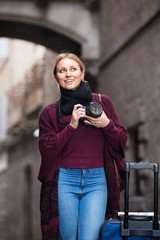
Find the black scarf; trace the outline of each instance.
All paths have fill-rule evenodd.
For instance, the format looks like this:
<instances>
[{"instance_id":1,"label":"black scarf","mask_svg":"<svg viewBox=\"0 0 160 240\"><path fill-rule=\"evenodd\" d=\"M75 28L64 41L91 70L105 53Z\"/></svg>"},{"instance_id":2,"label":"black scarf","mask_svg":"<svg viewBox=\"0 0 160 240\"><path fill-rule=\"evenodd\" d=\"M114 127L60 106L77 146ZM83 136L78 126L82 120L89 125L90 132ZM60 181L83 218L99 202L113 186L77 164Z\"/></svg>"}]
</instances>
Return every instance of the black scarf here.
<instances>
[{"instance_id":1,"label":"black scarf","mask_svg":"<svg viewBox=\"0 0 160 240\"><path fill-rule=\"evenodd\" d=\"M59 114L61 117L67 115L71 114L73 110L74 105L76 104L80 104L84 106L87 106L92 100L92 93L90 87L87 82L83 81L81 81L80 86L75 90L67 90L60 87L61 97L59 103L59 109L60 113Z\"/></svg>"}]
</instances>

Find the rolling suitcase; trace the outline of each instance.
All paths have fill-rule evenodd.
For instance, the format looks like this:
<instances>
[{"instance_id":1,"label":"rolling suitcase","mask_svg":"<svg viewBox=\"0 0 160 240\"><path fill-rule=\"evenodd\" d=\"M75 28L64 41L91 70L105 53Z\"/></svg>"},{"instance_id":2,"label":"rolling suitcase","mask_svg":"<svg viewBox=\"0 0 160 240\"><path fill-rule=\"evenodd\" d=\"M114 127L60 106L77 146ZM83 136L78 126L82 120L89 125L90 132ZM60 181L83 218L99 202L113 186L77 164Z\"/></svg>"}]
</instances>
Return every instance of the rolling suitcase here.
<instances>
[{"instance_id":1,"label":"rolling suitcase","mask_svg":"<svg viewBox=\"0 0 160 240\"><path fill-rule=\"evenodd\" d=\"M126 177L125 190L125 204L124 209L125 207L125 213L124 218L121 224L122 228L121 229L121 236L122 234L124 240L126 240L131 236L140 236L151 237L151 239L156 239L156 240L160 239L160 228L158 220L158 178L159 168L158 164L154 163L126 163L125 168ZM128 211L129 213L129 174L131 170L131 169L144 170L152 170L154 173L154 214L153 219L146 217L135 216L129 218Z\"/></svg>"},{"instance_id":2,"label":"rolling suitcase","mask_svg":"<svg viewBox=\"0 0 160 240\"><path fill-rule=\"evenodd\" d=\"M108 240L106 239L115 240L149 240L153 239L160 240L160 228L158 220L158 178L159 168L158 164L152 163L126 163L125 167L126 179L124 208L125 208L124 218L122 221L118 221L113 219L106 221L101 228L100 236L100 240ZM154 174L154 212L153 219L149 216L150 217L144 215L144 216L139 215L135 216L129 216L129 174L131 169L137 169L139 170L144 169L153 170Z\"/></svg>"},{"instance_id":3,"label":"rolling suitcase","mask_svg":"<svg viewBox=\"0 0 160 240\"><path fill-rule=\"evenodd\" d=\"M112 219L108 220L102 225L100 235L100 239L98 240L123 240L123 238L121 234L121 221L115 220L116 219ZM132 236L127 239L132 240L152 240L152 238L151 237L137 236Z\"/></svg>"}]
</instances>

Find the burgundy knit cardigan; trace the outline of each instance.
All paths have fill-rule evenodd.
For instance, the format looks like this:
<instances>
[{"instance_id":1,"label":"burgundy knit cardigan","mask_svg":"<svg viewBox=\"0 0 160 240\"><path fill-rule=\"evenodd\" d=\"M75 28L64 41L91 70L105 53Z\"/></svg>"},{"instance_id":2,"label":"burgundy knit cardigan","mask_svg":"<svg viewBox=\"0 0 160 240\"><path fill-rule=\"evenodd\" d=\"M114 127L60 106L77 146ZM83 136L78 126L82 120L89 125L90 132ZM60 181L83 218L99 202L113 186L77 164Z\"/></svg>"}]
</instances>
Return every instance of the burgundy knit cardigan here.
<instances>
[{"instance_id":1,"label":"burgundy knit cardigan","mask_svg":"<svg viewBox=\"0 0 160 240\"><path fill-rule=\"evenodd\" d=\"M60 156L56 154L56 135L59 131L58 124L58 119L56 109L57 102L50 104L43 108L40 114L39 119L39 134L38 143L41 156L41 163L38 178L42 183L41 187L40 206L41 216L41 220L42 240L52 240L59 235L59 224L58 201L58 177L60 160ZM124 157L125 147L127 139L127 132L125 128L120 123L114 107L109 97L101 94L101 99L98 94L94 93L92 95L93 99L91 101L98 102L102 105L104 111L110 120L111 118L115 125L119 130L120 134L121 151L117 152L112 148L106 140L105 143L105 152L104 157L105 167L107 182L108 195L107 208L107 213L117 213L120 209L119 202L119 198L117 192L117 178L115 168L113 163L113 159L115 159L120 174L121 180L121 190L123 189L124 163L123 159Z\"/></svg>"}]
</instances>

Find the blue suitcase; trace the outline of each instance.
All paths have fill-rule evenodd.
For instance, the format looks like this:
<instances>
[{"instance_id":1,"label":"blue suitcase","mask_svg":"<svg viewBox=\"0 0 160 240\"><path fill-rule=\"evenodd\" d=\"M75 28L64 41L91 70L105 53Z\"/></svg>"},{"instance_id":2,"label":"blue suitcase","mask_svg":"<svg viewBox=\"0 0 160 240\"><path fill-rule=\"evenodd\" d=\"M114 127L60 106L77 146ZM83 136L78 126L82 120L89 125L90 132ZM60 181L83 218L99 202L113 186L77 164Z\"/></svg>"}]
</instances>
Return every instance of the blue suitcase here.
<instances>
[{"instance_id":1,"label":"blue suitcase","mask_svg":"<svg viewBox=\"0 0 160 240\"><path fill-rule=\"evenodd\" d=\"M123 240L123 237L121 235L121 222L117 220L113 219L111 219L107 221L102 225L100 235L100 239L98 240ZM152 240L152 238L151 237L137 236L132 236L127 239L132 240Z\"/></svg>"},{"instance_id":2,"label":"blue suitcase","mask_svg":"<svg viewBox=\"0 0 160 240\"><path fill-rule=\"evenodd\" d=\"M150 239L160 240L160 225L158 221L158 178L159 168L158 164L154 163L126 163L125 168L126 177L125 188L125 196L124 207L125 211L124 218L122 221L118 221L113 219L106 221L101 228L100 239L101 240L109 240L107 239L114 240L152 240ZM129 217L128 211L129 213L129 177L131 169L144 170L153 170L154 174L154 214L153 219L150 217L133 216Z\"/></svg>"}]
</instances>

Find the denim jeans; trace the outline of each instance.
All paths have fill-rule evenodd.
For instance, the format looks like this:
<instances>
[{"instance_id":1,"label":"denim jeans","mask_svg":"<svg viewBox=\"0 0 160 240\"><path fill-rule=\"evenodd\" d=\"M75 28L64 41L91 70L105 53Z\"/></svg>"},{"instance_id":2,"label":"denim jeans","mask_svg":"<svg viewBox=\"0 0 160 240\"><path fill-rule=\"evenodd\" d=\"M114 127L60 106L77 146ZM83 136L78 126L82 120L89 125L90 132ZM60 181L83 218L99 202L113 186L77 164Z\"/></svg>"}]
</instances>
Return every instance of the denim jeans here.
<instances>
[{"instance_id":1,"label":"denim jeans","mask_svg":"<svg viewBox=\"0 0 160 240\"><path fill-rule=\"evenodd\" d=\"M84 169L72 169L60 168L59 174L58 189L59 218L60 226L60 240L98 240L99 238L100 229L104 221L107 202L107 186L104 168Z\"/></svg>"}]
</instances>

